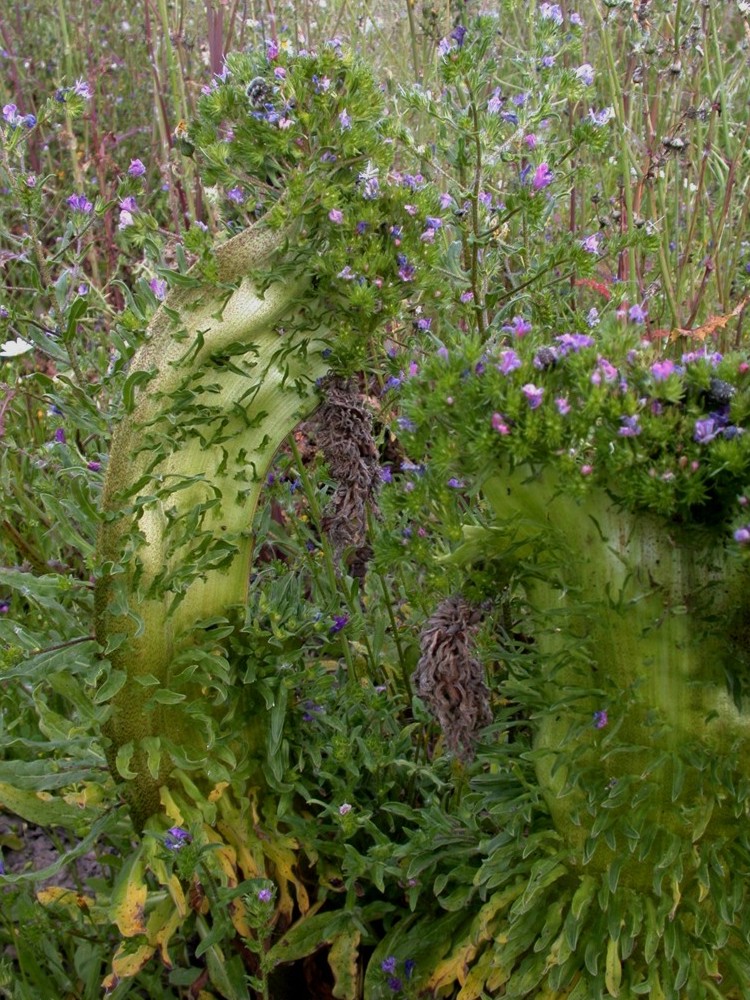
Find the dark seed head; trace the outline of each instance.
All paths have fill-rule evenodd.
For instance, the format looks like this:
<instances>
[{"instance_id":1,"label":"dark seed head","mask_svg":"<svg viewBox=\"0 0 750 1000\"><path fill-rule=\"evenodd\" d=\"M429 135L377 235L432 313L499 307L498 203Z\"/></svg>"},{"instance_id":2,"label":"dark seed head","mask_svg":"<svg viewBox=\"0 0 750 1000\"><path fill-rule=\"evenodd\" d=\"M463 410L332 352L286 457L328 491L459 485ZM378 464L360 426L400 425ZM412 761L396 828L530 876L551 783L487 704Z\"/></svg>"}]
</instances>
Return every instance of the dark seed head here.
<instances>
[{"instance_id":1,"label":"dark seed head","mask_svg":"<svg viewBox=\"0 0 750 1000\"><path fill-rule=\"evenodd\" d=\"M555 348L550 346L542 346L537 352L532 362L536 368L541 370L553 367L556 363L558 359L558 354Z\"/></svg>"},{"instance_id":2,"label":"dark seed head","mask_svg":"<svg viewBox=\"0 0 750 1000\"><path fill-rule=\"evenodd\" d=\"M726 381L716 378L712 378L709 385L708 398L711 403L717 405L724 405L729 404L736 391L735 387Z\"/></svg>"},{"instance_id":3,"label":"dark seed head","mask_svg":"<svg viewBox=\"0 0 750 1000\"><path fill-rule=\"evenodd\" d=\"M246 89L246 93L252 106L258 109L262 109L271 94L271 89L267 82L261 77L255 77L248 85Z\"/></svg>"}]
</instances>

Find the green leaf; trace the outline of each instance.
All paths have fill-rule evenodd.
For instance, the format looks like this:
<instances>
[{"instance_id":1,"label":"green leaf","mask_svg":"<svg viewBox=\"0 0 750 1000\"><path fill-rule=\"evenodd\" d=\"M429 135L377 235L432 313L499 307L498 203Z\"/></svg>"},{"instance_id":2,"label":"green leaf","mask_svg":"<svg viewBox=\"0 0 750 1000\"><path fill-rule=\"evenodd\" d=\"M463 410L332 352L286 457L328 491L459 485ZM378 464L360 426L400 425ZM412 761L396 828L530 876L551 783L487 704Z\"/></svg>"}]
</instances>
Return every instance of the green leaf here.
<instances>
[{"instance_id":1,"label":"green leaf","mask_svg":"<svg viewBox=\"0 0 750 1000\"><path fill-rule=\"evenodd\" d=\"M336 911L309 915L302 918L287 931L278 942L274 944L267 954L268 960L274 964L296 961L312 954L323 946L331 943L336 936L350 930L352 925L352 914L345 911Z\"/></svg>"},{"instance_id":2,"label":"green leaf","mask_svg":"<svg viewBox=\"0 0 750 1000\"><path fill-rule=\"evenodd\" d=\"M62 800L53 796L39 792L21 790L9 784L0 783L0 807L20 817L30 823L43 827L62 827L68 829L77 829L89 814L75 806L70 806Z\"/></svg>"}]
</instances>

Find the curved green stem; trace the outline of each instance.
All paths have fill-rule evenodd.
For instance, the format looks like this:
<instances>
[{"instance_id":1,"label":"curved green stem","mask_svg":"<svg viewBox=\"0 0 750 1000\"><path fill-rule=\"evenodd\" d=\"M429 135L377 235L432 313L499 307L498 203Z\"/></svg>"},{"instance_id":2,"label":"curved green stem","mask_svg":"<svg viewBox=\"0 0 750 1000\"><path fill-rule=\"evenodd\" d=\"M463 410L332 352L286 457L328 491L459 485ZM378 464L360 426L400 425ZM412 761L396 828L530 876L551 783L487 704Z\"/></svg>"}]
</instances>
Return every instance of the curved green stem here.
<instances>
[{"instance_id":1,"label":"curved green stem","mask_svg":"<svg viewBox=\"0 0 750 1000\"><path fill-rule=\"evenodd\" d=\"M217 281L210 283L200 280L172 292L151 322L147 341L134 358L129 379L135 401L114 434L103 499L104 517L98 544L103 570L96 589L96 630L122 686L114 698L106 733L110 741L109 760L114 773L127 779L126 794L138 825L159 807L159 789L173 765L170 748L199 755L203 750L195 722L178 704L186 699L184 690L173 691L170 667L177 656L190 648L199 627L245 601L253 543L251 523L268 467L281 441L316 407L313 382L328 370L320 352L322 329L310 334L281 331L305 305L306 281L279 281L261 292L246 275L266 264L283 243L284 235L255 227L233 238L216 252Z\"/></svg>"}]
</instances>

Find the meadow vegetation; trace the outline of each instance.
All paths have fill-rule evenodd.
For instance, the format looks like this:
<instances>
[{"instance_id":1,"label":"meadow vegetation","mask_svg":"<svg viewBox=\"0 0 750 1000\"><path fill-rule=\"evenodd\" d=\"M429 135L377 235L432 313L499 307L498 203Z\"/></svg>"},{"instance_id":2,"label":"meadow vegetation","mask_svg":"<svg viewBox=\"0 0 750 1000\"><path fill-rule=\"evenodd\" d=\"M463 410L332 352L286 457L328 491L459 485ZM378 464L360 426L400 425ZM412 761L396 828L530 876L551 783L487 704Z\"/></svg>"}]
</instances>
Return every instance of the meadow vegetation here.
<instances>
[{"instance_id":1,"label":"meadow vegetation","mask_svg":"<svg viewBox=\"0 0 750 1000\"><path fill-rule=\"evenodd\" d=\"M0 640L0 995L10 1000L367 998L750 998L748 687L750 683L750 354L745 326L750 294L750 5L742 0L644 0L261 3L178 0L20 0L0 14Z\"/></svg>"}]
</instances>

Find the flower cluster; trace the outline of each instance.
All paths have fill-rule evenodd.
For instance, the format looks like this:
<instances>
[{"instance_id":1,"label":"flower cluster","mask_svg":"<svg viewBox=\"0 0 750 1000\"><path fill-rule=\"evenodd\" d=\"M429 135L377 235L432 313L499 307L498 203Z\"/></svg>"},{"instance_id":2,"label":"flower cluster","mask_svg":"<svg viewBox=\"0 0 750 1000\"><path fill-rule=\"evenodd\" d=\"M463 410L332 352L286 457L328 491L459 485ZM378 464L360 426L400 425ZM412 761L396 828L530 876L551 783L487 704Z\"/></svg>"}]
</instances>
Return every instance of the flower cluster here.
<instances>
[{"instance_id":1,"label":"flower cluster","mask_svg":"<svg viewBox=\"0 0 750 1000\"><path fill-rule=\"evenodd\" d=\"M368 69L341 54L341 45L331 44L316 55L307 52L293 53L290 45L273 45L260 52L229 55L225 70L200 97L197 117L186 129L183 138L202 165L207 182L224 189L227 209L241 223L261 217L271 226L294 229L296 250L295 271L307 270L321 297L337 304L333 312L342 331L332 361L347 369L364 346L368 332L380 326L412 292L412 285L429 262L436 261L444 218L437 194L422 175L398 171L394 166L395 131L384 109L384 96Z\"/></svg>"},{"instance_id":2,"label":"flower cluster","mask_svg":"<svg viewBox=\"0 0 750 1000\"><path fill-rule=\"evenodd\" d=\"M437 350L402 387L405 425L413 434L408 446L412 459L420 458L420 445L429 446L431 457L466 482L497 466L553 466L564 488L578 494L595 485L606 488L615 499L631 509L649 510L667 518L709 526L723 524L741 545L750 545L750 530L742 520L738 497L745 497L750 479L750 369L746 354L724 355L701 343L672 357L638 339L613 315L593 330L563 332L535 326L518 314L502 327L504 335L479 348L456 335L457 344Z\"/></svg>"}]
</instances>

